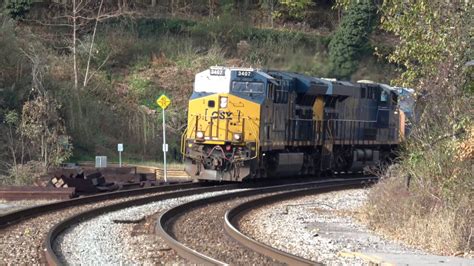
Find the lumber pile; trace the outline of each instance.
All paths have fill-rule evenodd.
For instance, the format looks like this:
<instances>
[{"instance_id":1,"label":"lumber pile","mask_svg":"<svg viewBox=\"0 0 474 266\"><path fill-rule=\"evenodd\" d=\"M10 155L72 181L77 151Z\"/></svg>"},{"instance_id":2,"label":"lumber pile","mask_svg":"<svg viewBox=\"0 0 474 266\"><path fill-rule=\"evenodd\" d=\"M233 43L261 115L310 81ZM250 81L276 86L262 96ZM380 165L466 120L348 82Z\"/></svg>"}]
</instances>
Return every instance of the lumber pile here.
<instances>
[{"instance_id":1,"label":"lumber pile","mask_svg":"<svg viewBox=\"0 0 474 266\"><path fill-rule=\"evenodd\" d=\"M67 188L71 187L75 188L77 193L85 194L94 193L117 190L119 187L116 183L112 182L107 182L105 178L101 172L97 172L86 175L82 172L75 175L71 174L68 178L64 175L58 176L60 177L54 176L50 181L51 185L57 188Z\"/></svg>"}]
</instances>

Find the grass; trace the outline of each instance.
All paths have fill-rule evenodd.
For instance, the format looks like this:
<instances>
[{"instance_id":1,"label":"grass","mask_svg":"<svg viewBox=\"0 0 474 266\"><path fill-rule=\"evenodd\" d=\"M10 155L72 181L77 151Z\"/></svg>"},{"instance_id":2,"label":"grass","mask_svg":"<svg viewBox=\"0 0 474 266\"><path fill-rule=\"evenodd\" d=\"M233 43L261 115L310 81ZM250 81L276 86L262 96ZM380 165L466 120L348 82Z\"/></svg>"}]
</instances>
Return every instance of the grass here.
<instances>
[{"instance_id":1,"label":"grass","mask_svg":"<svg viewBox=\"0 0 474 266\"><path fill-rule=\"evenodd\" d=\"M41 162L35 161L30 161L25 164L19 164L15 167L11 167L9 171L6 175L0 175L0 185L17 185L15 186L24 185L32 185L36 179L46 172Z\"/></svg>"},{"instance_id":2,"label":"grass","mask_svg":"<svg viewBox=\"0 0 474 266\"><path fill-rule=\"evenodd\" d=\"M461 198L457 208L447 208L440 203L436 196L431 194L424 189L416 188L412 188L408 192L403 179L393 177L376 185L370 193L368 203L365 207L363 220L373 229L383 234L402 241L411 245L423 248L432 252L445 255L452 255L472 251L472 221L473 217L472 212L472 202L467 195Z\"/></svg>"},{"instance_id":3,"label":"grass","mask_svg":"<svg viewBox=\"0 0 474 266\"><path fill-rule=\"evenodd\" d=\"M471 132L458 139L448 138L441 140L430 146L420 145L421 139L410 139L401 154L399 164L390 171L386 173L382 181L375 185L369 194L368 201L361 219L373 229L391 237L442 255L450 255L471 253L474 249L474 228L472 222L474 218L474 191L474 176L472 172L472 152L474 144L474 127ZM470 151L466 155L460 156L466 149Z\"/></svg>"}]
</instances>

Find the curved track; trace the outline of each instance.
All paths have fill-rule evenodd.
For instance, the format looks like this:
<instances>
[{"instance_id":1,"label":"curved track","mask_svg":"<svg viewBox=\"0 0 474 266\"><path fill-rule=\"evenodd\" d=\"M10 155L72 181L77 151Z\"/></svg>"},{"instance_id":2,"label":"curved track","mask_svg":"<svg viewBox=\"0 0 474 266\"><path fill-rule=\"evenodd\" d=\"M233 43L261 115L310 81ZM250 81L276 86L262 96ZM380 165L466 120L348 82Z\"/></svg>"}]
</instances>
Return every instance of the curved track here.
<instances>
[{"instance_id":1,"label":"curved track","mask_svg":"<svg viewBox=\"0 0 474 266\"><path fill-rule=\"evenodd\" d=\"M226 226L224 220L219 226L224 227L226 231L229 235L238 241L232 244L231 250L223 250L221 255L217 249L226 249L220 240L201 240L200 243L207 242L217 242L210 245L214 245L211 256L208 249L198 246L196 247L184 244L179 238L187 238L182 236L179 237L175 236L184 234L175 232L174 229L178 220L189 220L192 218L181 218L188 213L197 209L207 207L212 208L212 205L225 201L240 199L260 197L264 194L271 197L265 197L261 199L253 199L249 202L257 203L260 206L267 203L308 194L362 186L374 181L374 177L367 178L347 179L337 179L304 183L258 188L245 191L236 192L198 200L186 203L171 209L161 215L156 225L156 230L167 243L170 246L181 256L193 262L200 264L227 265L225 264L242 264L247 260L251 260L255 262L283 263L303 265L315 264L316 262L297 257L261 244L248 238L239 232L231 223L232 219L236 217L244 211L256 207L251 203L240 205L231 212L227 212L225 216L228 222ZM238 245L240 248L240 254L244 254L244 258L239 258L234 261L233 258L227 258L225 254L232 254L232 249L236 254ZM186 231L198 230L197 226ZM225 217L213 217L214 220ZM201 236L206 233L200 231ZM290 191L292 192L280 193L285 191ZM220 238L225 238L225 236L220 236Z\"/></svg>"},{"instance_id":2,"label":"curved track","mask_svg":"<svg viewBox=\"0 0 474 266\"><path fill-rule=\"evenodd\" d=\"M10 212L0 216L0 264L46 264L44 253L44 240L51 228L58 222L83 211L132 199L136 199L152 195L162 194L171 191L189 189L212 185L208 183L187 183L183 184L165 185L154 187L137 189L100 194L46 204Z\"/></svg>"},{"instance_id":3,"label":"curved track","mask_svg":"<svg viewBox=\"0 0 474 266\"><path fill-rule=\"evenodd\" d=\"M55 225L49 232L44 242L45 250L45 258L49 265L59 265L62 263L58 258L58 254L56 254L53 248L53 243L58 236L66 229L73 225L82 221L88 219L101 215L101 214L118 210L134 206L142 205L153 202L192 195L200 193L204 193L237 188L241 185L238 184L232 184L228 185L219 185L204 187L193 186L188 189L160 194L117 203L90 210L88 210L73 216Z\"/></svg>"},{"instance_id":4,"label":"curved track","mask_svg":"<svg viewBox=\"0 0 474 266\"><path fill-rule=\"evenodd\" d=\"M31 218L50 212L65 209L71 207L108 200L140 195L161 192L183 189L193 188L202 186L201 183L188 183L182 184L168 185L145 188L133 189L100 194L90 196L86 196L74 199L59 201L47 204L31 207L7 213L0 216L0 230L22 221Z\"/></svg>"}]
</instances>

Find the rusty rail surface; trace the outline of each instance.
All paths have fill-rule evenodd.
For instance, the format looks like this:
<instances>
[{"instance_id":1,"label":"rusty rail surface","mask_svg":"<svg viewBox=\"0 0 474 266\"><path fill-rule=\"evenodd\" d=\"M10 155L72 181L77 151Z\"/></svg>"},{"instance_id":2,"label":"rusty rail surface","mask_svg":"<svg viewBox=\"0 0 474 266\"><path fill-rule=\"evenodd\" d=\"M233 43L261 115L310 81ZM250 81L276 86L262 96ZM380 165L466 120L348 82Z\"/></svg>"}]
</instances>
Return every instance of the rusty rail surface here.
<instances>
[{"instance_id":1,"label":"rusty rail surface","mask_svg":"<svg viewBox=\"0 0 474 266\"><path fill-rule=\"evenodd\" d=\"M27 186L4 186L0 188L0 199L11 201L16 200L26 200L24 199L32 200L45 199L43 200L55 199L64 200L69 199L73 197L75 192L75 188L61 188L49 187Z\"/></svg>"},{"instance_id":2,"label":"rusty rail surface","mask_svg":"<svg viewBox=\"0 0 474 266\"><path fill-rule=\"evenodd\" d=\"M126 197L145 194L170 191L180 189L195 188L203 185L200 183L185 182L176 184L134 189L98 194L90 196L86 196L78 198L50 203L26 208L0 215L0 229L2 229L29 218L38 216L48 212L56 211L75 206L101 201Z\"/></svg>"},{"instance_id":3,"label":"rusty rail surface","mask_svg":"<svg viewBox=\"0 0 474 266\"><path fill-rule=\"evenodd\" d=\"M172 223L180 216L193 209L213 203L234 199L240 197L247 197L267 193L276 193L291 190L298 190L299 195L314 193L316 189L320 192L327 191L331 191L339 189L346 189L352 187L359 187L375 181L376 177L365 177L367 178L345 179L332 179L286 185L278 185L267 187L257 188L249 190L230 193L197 200L182 204L167 211L162 214L157 221L155 227L156 232L164 239L166 243L176 251L182 257L199 264L226 265L228 263L214 259L188 247L174 238L171 232ZM276 250L269 251L266 247L254 245L254 246L242 244L260 253L279 261L286 262L302 265L315 264L316 262L311 261L301 258ZM279 196L275 195L274 201L280 200L278 197L289 198L293 195L284 193Z\"/></svg>"},{"instance_id":4,"label":"rusty rail surface","mask_svg":"<svg viewBox=\"0 0 474 266\"><path fill-rule=\"evenodd\" d=\"M228 184L220 183L220 186L217 182L211 183L207 182L204 186L206 187L190 187L187 189L141 198L131 200L97 208L85 211L69 218L55 225L49 232L45 240L44 245L45 252L44 253L46 261L49 265L61 265L62 263L53 249L53 243L58 236L66 229L73 225L85 220L90 219L105 213L114 211L134 206L144 205L153 202L176 198L198 194L237 188L241 186L240 184ZM199 185L203 185L201 182Z\"/></svg>"}]
</instances>

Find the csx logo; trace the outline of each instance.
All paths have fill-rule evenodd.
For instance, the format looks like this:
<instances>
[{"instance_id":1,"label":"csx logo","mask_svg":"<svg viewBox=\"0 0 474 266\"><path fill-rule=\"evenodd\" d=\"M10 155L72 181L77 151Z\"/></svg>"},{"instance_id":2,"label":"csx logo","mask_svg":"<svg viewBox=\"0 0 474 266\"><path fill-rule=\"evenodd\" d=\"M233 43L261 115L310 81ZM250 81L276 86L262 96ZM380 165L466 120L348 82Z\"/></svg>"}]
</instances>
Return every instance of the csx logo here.
<instances>
[{"instance_id":1,"label":"csx logo","mask_svg":"<svg viewBox=\"0 0 474 266\"><path fill-rule=\"evenodd\" d=\"M211 118L214 119L223 119L230 118L232 116L232 112L218 111L214 111L213 113L212 111Z\"/></svg>"}]
</instances>

